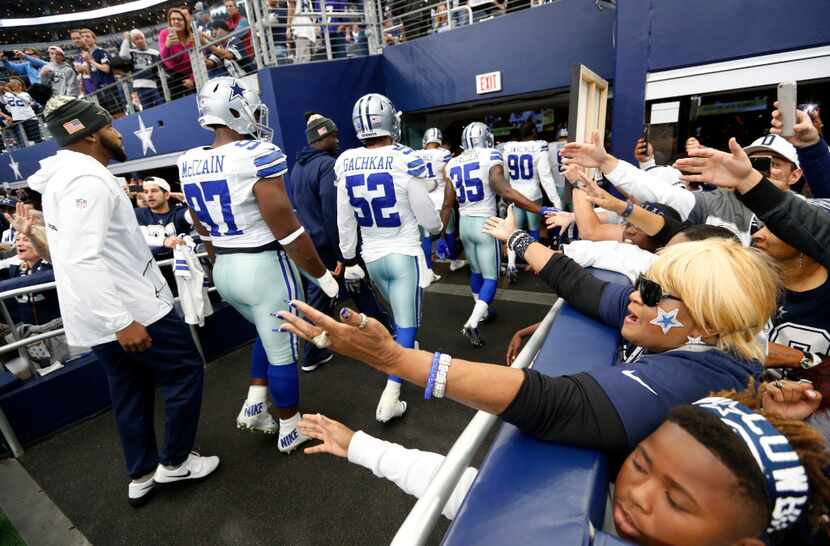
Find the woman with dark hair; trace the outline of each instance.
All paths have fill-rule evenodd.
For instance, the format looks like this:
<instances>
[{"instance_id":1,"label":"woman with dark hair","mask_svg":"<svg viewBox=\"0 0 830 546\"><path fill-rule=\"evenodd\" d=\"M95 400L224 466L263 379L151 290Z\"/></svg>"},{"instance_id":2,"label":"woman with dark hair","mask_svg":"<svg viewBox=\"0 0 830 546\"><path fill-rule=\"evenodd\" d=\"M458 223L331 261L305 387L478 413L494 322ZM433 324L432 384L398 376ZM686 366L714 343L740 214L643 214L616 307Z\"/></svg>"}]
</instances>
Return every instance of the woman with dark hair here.
<instances>
[{"instance_id":1,"label":"woman with dark hair","mask_svg":"<svg viewBox=\"0 0 830 546\"><path fill-rule=\"evenodd\" d=\"M162 29L159 35L160 53L168 78L168 84L172 100L193 92L194 88L193 70L187 50L193 47L194 41L192 30L188 23L189 14L182 8L173 7L168 10L167 14L168 28Z\"/></svg>"}]
</instances>

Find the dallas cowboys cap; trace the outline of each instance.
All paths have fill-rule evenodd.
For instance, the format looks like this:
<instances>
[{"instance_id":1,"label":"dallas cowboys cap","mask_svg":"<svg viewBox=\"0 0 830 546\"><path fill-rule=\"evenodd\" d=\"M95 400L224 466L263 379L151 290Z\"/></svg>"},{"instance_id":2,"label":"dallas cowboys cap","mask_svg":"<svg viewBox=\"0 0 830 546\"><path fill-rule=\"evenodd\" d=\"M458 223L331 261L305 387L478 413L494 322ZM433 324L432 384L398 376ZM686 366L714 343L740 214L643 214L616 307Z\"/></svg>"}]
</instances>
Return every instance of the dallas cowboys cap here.
<instances>
[{"instance_id":1,"label":"dallas cowboys cap","mask_svg":"<svg viewBox=\"0 0 830 546\"><path fill-rule=\"evenodd\" d=\"M800 167L798 156L795 147L784 138L773 134L769 134L759 138L750 145L742 149L748 154L761 151L768 151L780 156L794 164L798 167Z\"/></svg>"},{"instance_id":2,"label":"dallas cowboys cap","mask_svg":"<svg viewBox=\"0 0 830 546\"><path fill-rule=\"evenodd\" d=\"M3 197L5 198L0 198L0 208L15 208L17 203L17 199L9 197Z\"/></svg>"}]
</instances>

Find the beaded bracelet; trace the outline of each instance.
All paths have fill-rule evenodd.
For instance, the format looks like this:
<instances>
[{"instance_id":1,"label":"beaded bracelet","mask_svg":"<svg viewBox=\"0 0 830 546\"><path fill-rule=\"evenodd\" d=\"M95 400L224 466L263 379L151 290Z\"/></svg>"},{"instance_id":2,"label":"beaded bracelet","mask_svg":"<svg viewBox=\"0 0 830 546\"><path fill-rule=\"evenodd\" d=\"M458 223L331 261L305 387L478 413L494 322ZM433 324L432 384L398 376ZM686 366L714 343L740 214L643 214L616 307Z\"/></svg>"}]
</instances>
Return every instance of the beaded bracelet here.
<instances>
[{"instance_id":1,"label":"beaded bracelet","mask_svg":"<svg viewBox=\"0 0 830 546\"><path fill-rule=\"evenodd\" d=\"M452 357L447 354L441 354L439 361L439 364L433 389L433 398L443 398L445 393L446 388L448 371L452 363Z\"/></svg>"},{"instance_id":2,"label":"beaded bracelet","mask_svg":"<svg viewBox=\"0 0 830 546\"><path fill-rule=\"evenodd\" d=\"M433 390L437 372L440 361L441 353L435 352L433 358L432 365L431 369L425 389L424 394L424 399L429 400L432 396L432 392Z\"/></svg>"},{"instance_id":3,"label":"beaded bracelet","mask_svg":"<svg viewBox=\"0 0 830 546\"><path fill-rule=\"evenodd\" d=\"M522 230L516 230L508 239L508 249L514 251L519 259L524 259L524 254L527 249L532 243L536 242L535 239L526 232Z\"/></svg>"}]
</instances>

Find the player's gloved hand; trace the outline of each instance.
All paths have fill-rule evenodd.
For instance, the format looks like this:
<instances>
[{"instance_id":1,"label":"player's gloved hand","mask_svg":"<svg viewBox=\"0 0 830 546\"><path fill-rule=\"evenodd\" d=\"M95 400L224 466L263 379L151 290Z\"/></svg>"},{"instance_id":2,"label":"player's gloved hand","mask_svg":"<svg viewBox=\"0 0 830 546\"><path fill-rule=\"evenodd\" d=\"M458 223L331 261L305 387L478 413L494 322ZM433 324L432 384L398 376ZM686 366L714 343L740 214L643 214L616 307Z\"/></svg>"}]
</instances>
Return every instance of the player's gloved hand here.
<instances>
[{"instance_id":1,"label":"player's gloved hand","mask_svg":"<svg viewBox=\"0 0 830 546\"><path fill-rule=\"evenodd\" d=\"M322 276L317 279L320 287L326 295L330 298L336 298L339 293L339 286L336 280L330 271L326 270L326 272Z\"/></svg>"},{"instance_id":2,"label":"player's gloved hand","mask_svg":"<svg viewBox=\"0 0 830 546\"><path fill-rule=\"evenodd\" d=\"M561 210L555 207L542 207L540 214L542 217L547 216L555 214L559 212Z\"/></svg>"},{"instance_id":3,"label":"player's gloved hand","mask_svg":"<svg viewBox=\"0 0 830 546\"><path fill-rule=\"evenodd\" d=\"M450 255L449 251L448 246L445 239L443 237L437 241L436 248L436 254L440 260L450 260Z\"/></svg>"},{"instance_id":4,"label":"player's gloved hand","mask_svg":"<svg viewBox=\"0 0 830 546\"><path fill-rule=\"evenodd\" d=\"M358 265L354 265L345 267L344 278L347 290L354 293L358 292L360 289L360 283L365 277L365 271Z\"/></svg>"}]
</instances>

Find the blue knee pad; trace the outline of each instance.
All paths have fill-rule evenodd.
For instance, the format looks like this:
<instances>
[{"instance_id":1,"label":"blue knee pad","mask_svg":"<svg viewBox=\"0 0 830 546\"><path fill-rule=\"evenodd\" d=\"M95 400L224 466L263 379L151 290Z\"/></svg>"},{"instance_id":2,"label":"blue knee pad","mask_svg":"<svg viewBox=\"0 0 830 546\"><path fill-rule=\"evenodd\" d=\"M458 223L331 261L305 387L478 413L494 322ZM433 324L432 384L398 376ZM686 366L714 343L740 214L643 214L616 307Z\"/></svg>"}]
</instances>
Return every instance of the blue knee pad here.
<instances>
[{"instance_id":1,"label":"blue knee pad","mask_svg":"<svg viewBox=\"0 0 830 546\"><path fill-rule=\"evenodd\" d=\"M470 279L470 284L471 290L473 294L480 294L482 287L484 281L481 273L472 273Z\"/></svg>"},{"instance_id":2,"label":"blue knee pad","mask_svg":"<svg viewBox=\"0 0 830 546\"><path fill-rule=\"evenodd\" d=\"M250 377L253 379L266 379L268 368L268 362L264 347L260 338L257 337L253 348L252 357L252 363Z\"/></svg>"},{"instance_id":3,"label":"blue knee pad","mask_svg":"<svg viewBox=\"0 0 830 546\"><path fill-rule=\"evenodd\" d=\"M534 238L534 240L538 241L540 237L540 230L529 230L529 234Z\"/></svg>"},{"instance_id":4,"label":"blue knee pad","mask_svg":"<svg viewBox=\"0 0 830 546\"><path fill-rule=\"evenodd\" d=\"M428 235L421 238L421 245L425 256L426 262L428 268L432 268L432 238Z\"/></svg>"},{"instance_id":5,"label":"blue knee pad","mask_svg":"<svg viewBox=\"0 0 830 546\"><path fill-rule=\"evenodd\" d=\"M296 361L286 365L269 365L267 373L269 389L272 397L277 407L283 409L297 407L299 398L299 386L298 371Z\"/></svg>"},{"instance_id":6,"label":"blue knee pad","mask_svg":"<svg viewBox=\"0 0 830 546\"><path fill-rule=\"evenodd\" d=\"M489 305L493 301L497 288L497 280L489 279L484 279L479 294L479 299L483 301Z\"/></svg>"}]
</instances>

